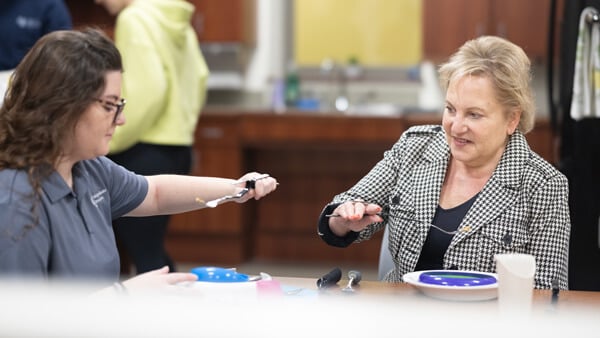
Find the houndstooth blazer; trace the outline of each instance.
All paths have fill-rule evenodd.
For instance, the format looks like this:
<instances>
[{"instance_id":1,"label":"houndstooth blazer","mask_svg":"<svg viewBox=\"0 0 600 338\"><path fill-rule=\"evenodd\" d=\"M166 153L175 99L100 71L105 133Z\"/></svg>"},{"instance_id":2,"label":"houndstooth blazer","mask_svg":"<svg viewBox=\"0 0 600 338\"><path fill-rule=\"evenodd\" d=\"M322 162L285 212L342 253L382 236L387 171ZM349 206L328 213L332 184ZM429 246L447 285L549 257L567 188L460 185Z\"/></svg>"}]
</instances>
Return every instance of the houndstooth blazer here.
<instances>
[{"instance_id":1,"label":"houndstooth blazer","mask_svg":"<svg viewBox=\"0 0 600 338\"><path fill-rule=\"evenodd\" d=\"M570 220L568 204L568 183L566 177L530 149L523 134L517 131L511 136L499 164L459 226L459 232L453 238L444 256L444 268L490 272L496 272L494 255L501 253L531 253L536 259L535 288L551 288L553 281L557 281L561 289L568 289L568 249L570 233ZM439 126L427 125L410 127L393 147L384 153L383 159L351 189L334 197L333 201L325 207L319 221L318 230L322 239L331 245L345 247L352 243L366 240L385 226L389 227L389 248L396 267L385 276L386 281L402 281L403 275L414 270L436 209L449 160L450 152L443 129ZM371 224L359 233L353 232L342 238L337 236L330 231L325 214L332 212L340 203L359 198L379 205L389 212L382 223Z\"/></svg>"}]
</instances>

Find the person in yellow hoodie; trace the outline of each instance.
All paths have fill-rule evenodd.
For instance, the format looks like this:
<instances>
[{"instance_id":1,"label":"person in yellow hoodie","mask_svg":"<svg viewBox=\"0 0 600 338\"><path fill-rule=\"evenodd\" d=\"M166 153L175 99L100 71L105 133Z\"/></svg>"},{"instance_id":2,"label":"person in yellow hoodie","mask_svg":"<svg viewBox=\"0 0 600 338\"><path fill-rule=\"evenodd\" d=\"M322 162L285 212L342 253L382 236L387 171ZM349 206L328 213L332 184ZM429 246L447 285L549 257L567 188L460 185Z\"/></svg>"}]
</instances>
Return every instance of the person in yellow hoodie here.
<instances>
[{"instance_id":1,"label":"person in yellow hoodie","mask_svg":"<svg viewBox=\"0 0 600 338\"><path fill-rule=\"evenodd\" d=\"M117 163L139 174L145 175L168 174L188 174L192 166L192 149L195 128L206 97L206 82L209 72L199 46L196 33L191 25L191 20L195 7L185 0L95 0L96 4L102 5L111 15L116 16L114 35L115 44L122 55L124 70L123 74L122 95L127 98L126 124L116 131L110 144L109 157ZM170 266L170 271L177 271L164 246L164 240L169 220L169 215L138 218L125 217L115 220L113 227L122 252L127 254L135 266L137 273L147 272L166 265Z\"/></svg>"}]
</instances>

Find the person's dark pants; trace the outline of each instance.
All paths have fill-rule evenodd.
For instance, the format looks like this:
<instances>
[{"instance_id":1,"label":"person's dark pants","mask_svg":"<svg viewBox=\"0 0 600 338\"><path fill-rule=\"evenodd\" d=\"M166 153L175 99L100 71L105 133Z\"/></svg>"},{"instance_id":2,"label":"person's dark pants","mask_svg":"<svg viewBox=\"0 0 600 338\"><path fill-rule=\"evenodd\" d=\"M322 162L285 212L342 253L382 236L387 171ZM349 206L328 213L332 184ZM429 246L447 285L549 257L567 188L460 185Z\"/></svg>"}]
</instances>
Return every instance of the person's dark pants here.
<instances>
[{"instance_id":1,"label":"person's dark pants","mask_svg":"<svg viewBox=\"0 0 600 338\"><path fill-rule=\"evenodd\" d=\"M137 274L160 268L168 264L170 271L176 271L175 265L166 251L164 241L169 220L169 215L162 215L149 217L122 217L113 221L113 227L120 252L129 257L122 257L121 262L126 263L130 258L136 269ZM161 174L190 174L192 159L192 146L167 146L139 143L123 152L107 156L113 161L138 174L147 176Z\"/></svg>"}]
</instances>

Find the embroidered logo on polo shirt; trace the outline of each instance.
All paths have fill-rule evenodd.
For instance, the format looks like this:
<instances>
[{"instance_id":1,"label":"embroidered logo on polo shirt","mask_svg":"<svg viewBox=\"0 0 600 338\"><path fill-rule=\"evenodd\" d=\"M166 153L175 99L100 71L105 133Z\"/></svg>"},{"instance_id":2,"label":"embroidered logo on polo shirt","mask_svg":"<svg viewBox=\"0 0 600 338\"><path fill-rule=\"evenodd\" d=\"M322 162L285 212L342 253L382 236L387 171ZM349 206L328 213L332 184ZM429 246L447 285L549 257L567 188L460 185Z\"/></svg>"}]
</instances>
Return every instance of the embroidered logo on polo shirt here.
<instances>
[{"instance_id":1,"label":"embroidered logo on polo shirt","mask_svg":"<svg viewBox=\"0 0 600 338\"><path fill-rule=\"evenodd\" d=\"M15 22L19 28L29 30L38 29L42 26L42 22L38 19L34 17L27 17L19 15L16 19Z\"/></svg>"},{"instance_id":2,"label":"embroidered logo on polo shirt","mask_svg":"<svg viewBox=\"0 0 600 338\"><path fill-rule=\"evenodd\" d=\"M105 194L107 190L105 189L102 190L94 194L90 197L90 199L92 203L96 207L98 207L98 203L104 200L104 194Z\"/></svg>"}]
</instances>

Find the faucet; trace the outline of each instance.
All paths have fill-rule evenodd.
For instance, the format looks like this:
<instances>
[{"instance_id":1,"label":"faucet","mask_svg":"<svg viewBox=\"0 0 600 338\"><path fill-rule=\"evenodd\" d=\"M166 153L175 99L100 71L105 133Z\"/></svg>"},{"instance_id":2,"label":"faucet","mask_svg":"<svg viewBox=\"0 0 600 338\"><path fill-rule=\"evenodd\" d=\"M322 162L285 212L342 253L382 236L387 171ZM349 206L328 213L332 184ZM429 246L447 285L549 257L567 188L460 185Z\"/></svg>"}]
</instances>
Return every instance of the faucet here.
<instances>
[{"instance_id":1,"label":"faucet","mask_svg":"<svg viewBox=\"0 0 600 338\"><path fill-rule=\"evenodd\" d=\"M335 109L340 112L345 112L349 109L350 102L347 95L347 78L346 73L342 68L338 72L338 77L339 91L337 96L334 102Z\"/></svg>"},{"instance_id":2,"label":"faucet","mask_svg":"<svg viewBox=\"0 0 600 338\"><path fill-rule=\"evenodd\" d=\"M358 65L358 63L353 59L345 66L341 66L331 59L324 59L321 64L321 72L331 78L336 80L338 89L337 95L333 101L333 105L336 111L345 112L349 109L350 105L347 88L348 80L352 78L356 78L360 75L362 71Z\"/></svg>"}]
</instances>

